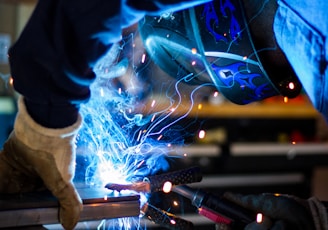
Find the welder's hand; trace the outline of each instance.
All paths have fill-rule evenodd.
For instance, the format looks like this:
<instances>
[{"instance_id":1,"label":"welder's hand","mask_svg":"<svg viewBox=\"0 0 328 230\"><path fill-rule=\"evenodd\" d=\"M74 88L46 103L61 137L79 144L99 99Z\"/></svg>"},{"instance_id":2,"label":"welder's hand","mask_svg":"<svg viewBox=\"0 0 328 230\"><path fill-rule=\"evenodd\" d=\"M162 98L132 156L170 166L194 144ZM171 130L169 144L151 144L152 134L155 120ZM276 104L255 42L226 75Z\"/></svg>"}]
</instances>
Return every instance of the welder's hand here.
<instances>
[{"instance_id":1,"label":"welder's hand","mask_svg":"<svg viewBox=\"0 0 328 230\"><path fill-rule=\"evenodd\" d=\"M51 129L43 127L33 121L27 113L22 97L18 104L18 113L15 122L13 131L4 145L4 147L0 154L0 193L16 193L36 191L46 188L49 189L58 200L60 205L59 216L60 221L65 229L73 229L79 218L82 207L82 202L72 182L75 170L75 137L81 122L81 118L74 124L69 127L61 129Z\"/></svg>"},{"instance_id":2,"label":"welder's hand","mask_svg":"<svg viewBox=\"0 0 328 230\"><path fill-rule=\"evenodd\" d=\"M276 230L287 230L291 229L296 230L323 229L327 229L327 212L322 203L315 198L311 198L307 200L301 199L295 196L271 194L249 195L245 195L229 193L225 193L223 197L257 213L261 213L264 217L262 222L255 221L247 225L245 229L250 230L265 230L269 229Z\"/></svg>"}]
</instances>

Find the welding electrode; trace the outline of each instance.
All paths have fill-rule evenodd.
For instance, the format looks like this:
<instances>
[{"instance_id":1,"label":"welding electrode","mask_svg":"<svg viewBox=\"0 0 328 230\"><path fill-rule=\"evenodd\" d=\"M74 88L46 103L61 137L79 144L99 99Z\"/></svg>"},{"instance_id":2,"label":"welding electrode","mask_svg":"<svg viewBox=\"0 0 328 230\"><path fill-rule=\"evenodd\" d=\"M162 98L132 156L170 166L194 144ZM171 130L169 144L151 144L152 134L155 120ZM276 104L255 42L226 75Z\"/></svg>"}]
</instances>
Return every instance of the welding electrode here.
<instances>
[{"instance_id":1,"label":"welding electrode","mask_svg":"<svg viewBox=\"0 0 328 230\"><path fill-rule=\"evenodd\" d=\"M206 192L199 189L193 189L188 186L184 185L172 187L172 191L173 191L189 199L195 207L197 207L200 214L218 223L223 223L231 225L233 229L243 229L248 224L256 220L256 214L228 200Z\"/></svg>"},{"instance_id":2,"label":"welding electrode","mask_svg":"<svg viewBox=\"0 0 328 230\"><path fill-rule=\"evenodd\" d=\"M131 184L121 184L109 183L104 186L108 189L117 191L126 190L132 190L138 192L143 192L148 193L162 191L165 183L170 182L172 186L191 183L200 182L202 179L202 175L201 171L199 167L192 167L189 168L164 174L149 176L142 181L138 182L135 182Z\"/></svg>"}]
</instances>

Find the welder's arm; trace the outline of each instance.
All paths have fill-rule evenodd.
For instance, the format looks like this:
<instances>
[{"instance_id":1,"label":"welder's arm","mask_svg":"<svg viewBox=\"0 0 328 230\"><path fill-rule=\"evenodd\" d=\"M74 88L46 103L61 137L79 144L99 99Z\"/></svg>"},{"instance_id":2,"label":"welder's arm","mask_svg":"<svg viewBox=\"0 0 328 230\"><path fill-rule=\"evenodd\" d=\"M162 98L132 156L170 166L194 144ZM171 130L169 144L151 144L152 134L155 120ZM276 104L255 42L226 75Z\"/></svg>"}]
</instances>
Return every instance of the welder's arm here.
<instances>
[{"instance_id":1,"label":"welder's arm","mask_svg":"<svg viewBox=\"0 0 328 230\"><path fill-rule=\"evenodd\" d=\"M263 221L257 222L255 221L246 226L246 230L263 230L270 229L289 230L287 229L304 230L310 229L319 230L328 230L328 220L327 209L322 202L313 197L306 200L294 196L273 194L247 195L235 194L231 193L227 193L223 196L229 200L257 213L263 214Z\"/></svg>"},{"instance_id":2,"label":"welder's arm","mask_svg":"<svg viewBox=\"0 0 328 230\"><path fill-rule=\"evenodd\" d=\"M172 0L168 1L160 0L130 0L126 1L120 0L109 1L105 0L41 0L37 5L31 17L19 38L9 52L11 71L14 81L14 88L24 96L28 112L40 124L49 127L67 126L75 122L78 115L79 104L87 101L90 95L89 87L95 77L92 67L101 57L109 51L112 45L121 39L121 30L137 21L147 14L155 15L170 10L178 10L208 1L210 0Z\"/></svg>"},{"instance_id":3,"label":"welder's arm","mask_svg":"<svg viewBox=\"0 0 328 230\"><path fill-rule=\"evenodd\" d=\"M14 87L22 96L19 101L18 112L14 126L14 130L6 142L0 154L0 192L15 193L37 190L47 188L57 197L60 204L60 221L65 229L73 229L79 218L81 207L81 201L71 181L74 175L75 155L75 138L82 119L79 114L79 104L89 99L90 93L89 87L96 76L92 69L97 60L110 50L112 44L119 41L121 36L121 29L135 22L148 13L154 14L166 10L177 10L203 1L134 1L112 0L40 0L19 38L9 51L9 58Z\"/></svg>"}]
</instances>

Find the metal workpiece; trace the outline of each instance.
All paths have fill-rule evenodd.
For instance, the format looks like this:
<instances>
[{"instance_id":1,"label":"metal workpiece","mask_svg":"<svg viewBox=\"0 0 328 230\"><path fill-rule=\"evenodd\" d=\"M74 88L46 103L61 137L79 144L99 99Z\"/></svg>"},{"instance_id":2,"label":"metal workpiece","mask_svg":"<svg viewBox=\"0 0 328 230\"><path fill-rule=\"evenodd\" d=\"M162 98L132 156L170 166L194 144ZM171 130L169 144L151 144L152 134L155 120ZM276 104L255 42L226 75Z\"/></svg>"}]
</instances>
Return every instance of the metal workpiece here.
<instances>
[{"instance_id":1,"label":"metal workpiece","mask_svg":"<svg viewBox=\"0 0 328 230\"><path fill-rule=\"evenodd\" d=\"M39 225L54 224L59 223L58 216L59 205L57 200L48 192L36 192L32 193L20 194L15 195L0 194L0 228L18 227ZM125 195L114 193L108 193L108 190L98 188L96 189L82 189L78 190L83 202L83 210L80 216L80 221L86 221L127 217L132 217L139 216L140 212L140 199L139 195L133 194Z\"/></svg>"}]
</instances>

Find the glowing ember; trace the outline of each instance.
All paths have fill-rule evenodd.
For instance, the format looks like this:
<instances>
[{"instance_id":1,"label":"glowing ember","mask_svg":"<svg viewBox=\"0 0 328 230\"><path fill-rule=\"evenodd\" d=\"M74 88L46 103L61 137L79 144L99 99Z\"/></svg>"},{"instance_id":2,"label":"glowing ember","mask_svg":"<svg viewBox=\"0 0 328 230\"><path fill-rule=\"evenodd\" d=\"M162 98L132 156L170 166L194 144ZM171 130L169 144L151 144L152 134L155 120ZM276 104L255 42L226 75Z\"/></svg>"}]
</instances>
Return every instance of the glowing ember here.
<instances>
[{"instance_id":1,"label":"glowing ember","mask_svg":"<svg viewBox=\"0 0 328 230\"><path fill-rule=\"evenodd\" d=\"M294 88L295 90L295 84L292 82L291 81L288 85L289 89L293 90Z\"/></svg>"},{"instance_id":2,"label":"glowing ember","mask_svg":"<svg viewBox=\"0 0 328 230\"><path fill-rule=\"evenodd\" d=\"M262 223L263 221L263 217L262 213L258 213L256 216L256 222L258 223Z\"/></svg>"},{"instance_id":3,"label":"glowing ember","mask_svg":"<svg viewBox=\"0 0 328 230\"><path fill-rule=\"evenodd\" d=\"M204 130L200 130L198 136L200 139L201 139L205 138L206 132Z\"/></svg>"},{"instance_id":4,"label":"glowing ember","mask_svg":"<svg viewBox=\"0 0 328 230\"><path fill-rule=\"evenodd\" d=\"M165 182L162 189L164 193L167 193L171 192L172 187L172 183L168 181L166 182Z\"/></svg>"}]
</instances>

